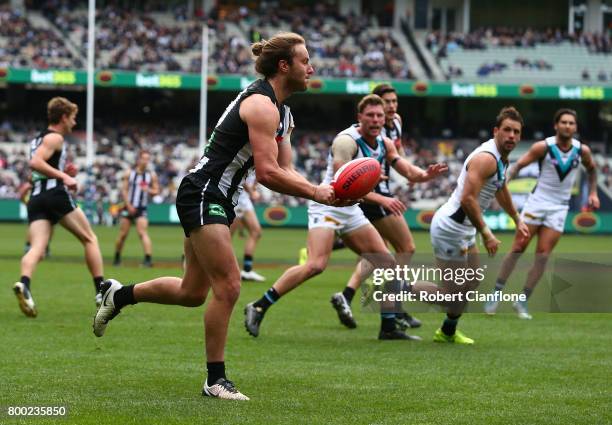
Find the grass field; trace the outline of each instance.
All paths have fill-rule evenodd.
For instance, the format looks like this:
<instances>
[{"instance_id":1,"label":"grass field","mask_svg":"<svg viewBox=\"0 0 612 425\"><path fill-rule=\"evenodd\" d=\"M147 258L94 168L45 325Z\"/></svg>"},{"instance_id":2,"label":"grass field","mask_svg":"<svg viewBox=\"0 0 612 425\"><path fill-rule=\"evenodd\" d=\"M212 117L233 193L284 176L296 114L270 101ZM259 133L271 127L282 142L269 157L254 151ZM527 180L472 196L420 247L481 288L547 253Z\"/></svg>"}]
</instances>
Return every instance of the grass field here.
<instances>
[{"instance_id":1,"label":"grass field","mask_svg":"<svg viewBox=\"0 0 612 425\"><path fill-rule=\"evenodd\" d=\"M100 340L92 335L91 322L94 312L93 285L82 260L80 245L61 228L53 238L51 259L41 263L31 283L40 316L31 320L20 313L10 287L18 277L25 226L5 223L0 226L0 280L5 283L0 295L0 407L0 423L143 424L235 424L239 423L370 424L612 424L610 379L612 375L612 316L604 314L560 314L536 313L533 322L524 322L507 313L488 318L481 314L466 314L459 327L477 341L472 347L432 344L431 338L443 315L432 312L419 314L425 325L414 332L425 339L421 342L380 342L376 340L378 316L356 311L359 327L351 331L340 326L328 300L331 294L341 289L355 260L347 250L334 254L331 268L276 304L263 321L261 337L253 339L244 331L242 309L247 302L259 297L294 259L306 236L303 230L266 230L256 257L259 271L268 277L269 283L245 284L232 321L226 358L228 375L252 401L243 403L205 399L199 395L204 376L202 309L144 304L126 308ZM107 264L105 275L131 283L167 274L180 275L178 264L181 247L181 231L176 227L152 227L157 269L139 269L141 250L134 233L126 245L126 266L117 269ZM56 419L32 418L17 420L6 415L6 406L66 405L69 417ZM564 236L558 252L612 252L611 237ZM106 261L110 260L116 229L96 228ZM417 233L417 248L431 251L427 233ZM502 235L504 248L509 248L511 235ZM238 253L243 241L237 240Z\"/></svg>"}]
</instances>

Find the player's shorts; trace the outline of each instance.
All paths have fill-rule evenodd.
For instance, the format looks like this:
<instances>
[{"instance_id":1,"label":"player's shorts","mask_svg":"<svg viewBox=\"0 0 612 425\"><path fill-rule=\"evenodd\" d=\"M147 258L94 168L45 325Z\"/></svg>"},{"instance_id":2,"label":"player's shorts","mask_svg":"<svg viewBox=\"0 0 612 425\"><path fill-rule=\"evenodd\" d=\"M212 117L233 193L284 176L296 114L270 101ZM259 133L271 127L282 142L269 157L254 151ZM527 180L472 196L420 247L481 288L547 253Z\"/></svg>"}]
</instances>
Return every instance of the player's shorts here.
<instances>
[{"instance_id":1,"label":"player's shorts","mask_svg":"<svg viewBox=\"0 0 612 425\"><path fill-rule=\"evenodd\" d=\"M453 220L450 218L438 212L433 217L430 228L430 237L435 256L442 260L460 262L467 261L468 249L476 244L474 228L473 231L459 231L447 225L445 220Z\"/></svg>"},{"instance_id":2,"label":"player's shorts","mask_svg":"<svg viewBox=\"0 0 612 425\"><path fill-rule=\"evenodd\" d=\"M243 191L239 197L238 202L234 210L237 218L242 218L247 211L254 211L254 206L247 191Z\"/></svg>"},{"instance_id":3,"label":"player's shorts","mask_svg":"<svg viewBox=\"0 0 612 425\"><path fill-rule=\"evenodd\" d=\"M569 207L566 205L558 205L535 202L528 199L523 208L521 214L522 219L526 224L540 226L545 226L558 232L563 233L566 219Z\"/></svg>"},{"instance_id":4,"label":"player's shorts","mask_svg":"<svg viewBox=\"0 0 612 425\"><path fill-rule=\"evenodd\" d=\"M216 199L206 199L204 196L204 185L198 184L197 179L193 179L188 175L182 180L177 193L176 204L176 208L178 216L186 237L189 237L190 232L195 229L208 224L223 224L229 227L235 218L234 207Z\"/></svg>"},{"instance_id":5,"label":"player's shorts","mask_svg":"<svg viewBox=\"0 0 612 425\"><path fill-rule=\"evenodd\" d=\"M120 214L122 218L126 218L130 220L132 223L137 219L141 217L147 218L147 208L146 206L144 207L140 207L136 208L136 212L134 214L130 215L127 209L127 208L122 209L121 213Z\"/></svg>"},{"instance_id":6,"label":"player's shorts","mask_svg":"<svg viewBox=\"0 0 612 425\"><path fill-rule=\"evenodd\" d=\"M308 230L316 228L329 228L334 230L340 235L347 234L370 223L361 210L358 205L354 205L346 207L334 207L321 204L314 202L310 202L308 208Z\"/></svg>"},{"instance_id":7,"label":"player's shorts","mask_svg":"<svg viewBox=\"0 0 612 425\"><path fill-rule=\"evenodd\" d=\"M362 210L367 219L371 222L373 222L393 214L381 206L377 204L371 203L364 203L359 204L360 209ZM385 196L391 197L391 195L382 195Z\"/></svg>"},{"instance_id":8,"label":"player's shorts","mask_svg":"<svg viewBox=\"0 0 612 425\"><path fill-rule=\"evenodd\" d=\"M63 185L41 192L35 196L31 196L27 205L28 217L28 223L38 220L48 220L54 225L62 219L66 215L74 210L77 206L72 197Z\"/></svg>"}]
</instances>

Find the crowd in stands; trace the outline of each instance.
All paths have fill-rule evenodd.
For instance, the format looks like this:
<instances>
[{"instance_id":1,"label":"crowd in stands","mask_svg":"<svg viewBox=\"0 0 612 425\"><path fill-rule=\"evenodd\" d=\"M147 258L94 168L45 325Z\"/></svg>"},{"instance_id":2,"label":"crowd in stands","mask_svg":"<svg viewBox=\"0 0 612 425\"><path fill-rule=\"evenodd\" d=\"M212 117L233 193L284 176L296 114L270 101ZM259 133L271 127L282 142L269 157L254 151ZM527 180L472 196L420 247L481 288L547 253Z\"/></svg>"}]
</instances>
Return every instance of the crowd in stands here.
<instances>
[{"instance_id":1,"label":"crowd in stands","mask_svg":"<svg viewBox=\"0 0 612 425\"><path fill-rule=\"evenodd\" d=\"M83 63L80 58L74 56L66 47L65 43L53 30L34 27L30 22L20 11L12 9L8 4L0 5L0 67L27 67L43 69L52 68L64 68L83 67Z\"/></svg>"},{"instance_id":2,"label":"crowd in stands","mask_svg":"<svg viewBox=\"0 0 612 425\"><path fill-rule=\"evenodd\" d=\"M294 31L304 35L308 43L317 75L324 77L354 77L414 79L414 75L406 61L404 53L389 28L378 28L374 16L339 15L337 7L324 3L313 3L288 9L279 7L275 1L261 1L254 10L246 7L232 8L219 6L212 9L208 15L197 9L189 15L185 5L172 5L162 2L155 2L145 8L126 6L127 2L107 1L100 4L96 12L96 67L157 72L170 71L200 72L202 27L205 23L210 30L209 73L254 74L253 62L250 50L250 43L270 36L282 29ZM11 42L5 47L0 46L0 65L20 67L32 67L83 68L87 52L87 3L79 0L44 0L36 10L44 16L55 30L34 28L27 17L5 5L0 10L0 35L8 38ZM81 57L75 57L65 45L70 45Z\"/></svg>"},{"instance_id":3,"label":"crowd in stands","mask_svg":"<svg viewBox=\"0 0 612 425\"><path fill-rule=\"evenodd\" d=\"M458 49L475 50L484 50L488 48L503 47L516 47L527 48L534 47L539 44L559 44L565 42L585 46L593 53L612 54L612 40L609 33L581 33L569 34L558 29L554 30L539 31L530 29L496 27L498 28L479 28L468 33L453 33L445 34L439 31L430 32L426 38L426 47L434 53L439 58L447 57L448 53Z\"/></svg>"}]
</instances>

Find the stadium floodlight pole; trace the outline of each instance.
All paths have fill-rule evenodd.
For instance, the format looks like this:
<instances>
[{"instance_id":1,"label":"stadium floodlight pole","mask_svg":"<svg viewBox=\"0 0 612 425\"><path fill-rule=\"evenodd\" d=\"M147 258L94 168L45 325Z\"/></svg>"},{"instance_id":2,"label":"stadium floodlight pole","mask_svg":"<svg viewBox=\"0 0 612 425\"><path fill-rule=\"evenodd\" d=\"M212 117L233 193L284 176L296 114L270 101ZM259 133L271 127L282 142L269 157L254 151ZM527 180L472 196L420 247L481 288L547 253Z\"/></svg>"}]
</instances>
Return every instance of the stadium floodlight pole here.
<instances>
[{"instance_id":1,"label":"stadium floodlight pole","mask_svg":"<svg viewBox=\"0 0 612 425\"><path fill-rule=\"evenodd\" d=\"M200 120L199 137L199 152L202 153L206 143L207 123L207 90L208 68L208 55L209 35L208 26L204 23L202 31L201 72Z\"/></svg>"},{"instance_id":2,"label":"stadium floodlight pole","mask_svg":"<svg viewBox=\"0 0 612 425\"><path fill-rule=\"evenodd\" d=\"M94 102L94 84L95 70L94 66L95 54L95 11L96 5L95 0L89 0L88 13L88 39L87 62L87 108L86 115L86 161L88 173L90 173L93 165L94 159L93 132Z\"/></svg>"}]
</instances>

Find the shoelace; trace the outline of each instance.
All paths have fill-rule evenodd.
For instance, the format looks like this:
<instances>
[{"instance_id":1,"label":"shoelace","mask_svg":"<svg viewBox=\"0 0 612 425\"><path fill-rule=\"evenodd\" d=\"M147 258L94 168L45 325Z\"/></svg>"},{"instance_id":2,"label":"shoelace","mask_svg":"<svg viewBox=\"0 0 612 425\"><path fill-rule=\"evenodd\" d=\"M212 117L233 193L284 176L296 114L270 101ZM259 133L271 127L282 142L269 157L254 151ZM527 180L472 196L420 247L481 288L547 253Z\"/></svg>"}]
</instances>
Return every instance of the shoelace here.
<instances>
[{"instance_id":1,"label":"shoelace","mask_svg":"<svg viewBox=\"0 0 612 425\"><path fill-rule=\"evenodd\" d=\"M222 386L226 390L232 393L238 393L238 391L235 387L233 382L229 380L225 380Z\"/></svg>"}]
</instances>

